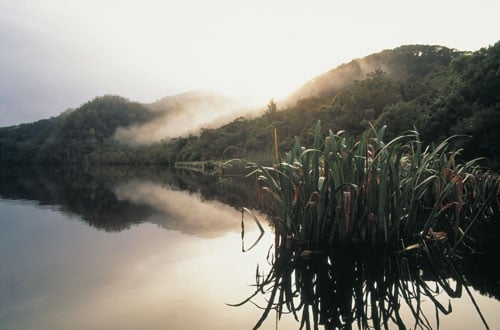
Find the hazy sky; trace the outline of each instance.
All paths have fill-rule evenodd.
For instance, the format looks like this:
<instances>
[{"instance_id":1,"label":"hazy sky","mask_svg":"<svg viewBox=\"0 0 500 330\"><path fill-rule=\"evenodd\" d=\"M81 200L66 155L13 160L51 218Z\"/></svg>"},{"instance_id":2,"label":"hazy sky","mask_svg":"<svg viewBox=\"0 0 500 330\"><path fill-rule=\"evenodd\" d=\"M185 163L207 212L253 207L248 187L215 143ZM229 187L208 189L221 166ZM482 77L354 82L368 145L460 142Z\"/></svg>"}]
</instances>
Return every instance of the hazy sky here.
<instances>
[{"instance_id":1,"label":"hazy sky","mask_svg":"<svg viewBox=\"0 0 500 330\"><path fill-rule=\"evenodd\" d=\"M68 108L74 108L98 95L116 94L142 102L152 102L164 96L194 89L210 89L231 95L244 97L247 101L264 103L268 100L285 96L313 77L352 59L404 44L438 44L462 50L476 50L500 41L500 0L459 1L442 0L423 0L419 1L393 0L364 1L356 0L254 0L250 1L222 0L0 0L0 127L32 121L56 115Z\"/></svg>"}]
</instances>

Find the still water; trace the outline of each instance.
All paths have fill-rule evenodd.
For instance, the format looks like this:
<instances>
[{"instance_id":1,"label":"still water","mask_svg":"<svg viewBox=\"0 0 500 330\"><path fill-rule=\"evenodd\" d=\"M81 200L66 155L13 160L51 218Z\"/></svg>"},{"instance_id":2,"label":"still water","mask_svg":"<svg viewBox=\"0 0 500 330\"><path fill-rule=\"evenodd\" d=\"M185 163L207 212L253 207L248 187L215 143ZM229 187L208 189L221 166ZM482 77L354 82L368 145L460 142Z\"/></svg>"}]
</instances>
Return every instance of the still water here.
<instances>
[{"instance_id":1,"label":"still water","mask_svg":"<svg viewBox=\"0 0 500 330\"><path fill-rule=\"evenodd\" d=\"M240 206L253 203L252 196L245 187L231 186L210 179L146 169L115 168L86 170L12 169L4 171L1 177L0 198L0 329L251 329L263 312L250 303L237 308L226 305L240 302L253 292L257 265L262 273L267 269L266 255L275 237L267 226L263 237L253 249L243 254L242 245L251 246L260 233L250 217L245 218L245 236L242 242ZM480 329L485 327L465 294L462 299L453 299L453 314L440 318L440 329ZM491 329L500 329L500 301L472 291ZM300 324L287 314L278 324L278 329L298 329ZM276 321L272 312L261 328L275 329ZM429 318L434 319L434 309L429 305ZM265 306L264 298L258 296L256 302Z\"/></svg>"}]
</instances>

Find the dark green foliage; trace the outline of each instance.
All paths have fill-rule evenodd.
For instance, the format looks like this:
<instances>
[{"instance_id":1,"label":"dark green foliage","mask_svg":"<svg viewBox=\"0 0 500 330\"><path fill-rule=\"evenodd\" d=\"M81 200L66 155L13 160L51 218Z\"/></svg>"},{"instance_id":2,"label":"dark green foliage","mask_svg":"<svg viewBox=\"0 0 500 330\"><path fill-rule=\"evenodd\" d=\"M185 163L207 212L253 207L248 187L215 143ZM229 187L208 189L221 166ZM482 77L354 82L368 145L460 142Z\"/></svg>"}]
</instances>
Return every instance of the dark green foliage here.
<instances>
[{"instance_id":1,"label":"dark green foliage","mask_svg":"<svg viewBox=\"0 0 500 330\"><path fill-rule=\"evenodd\" d=\"M360 135L368 129L370 121L377 127L387 126L386 137L392 138L407 130L416 128L420 133L420 137L425 144L438 143L450 135L469 135L473 137L455 141L457 148L461 147L465 149L460 155L465 159L487 157L492 167L497 167L500 149L492 141L498 141L499 88L500 78L498 68L500 43L474 53L465 53L438 46L405 46L375 54L342 66L310 82L297 93L307 97L280 111L272 100L262 117L245 120L240 134L232 129L239 126L237 122L203 133L198 137L193 136L183 140L184 146L174 142L168 149L181 149L177 160L189 160L224 159L228 157L244 157L266 164L272 164L272 157L264 157L273 151L273 131L277 129L281 148L291 148L295 137L299 137L304 144L312 143L311 133L318 118L326 126L336 131L347 130L355 135ZM365 73L363 69L369 67L373 70Z\"/></svg>"},{"instance_id":2,"label":"dark green foliage","mask_svg":"<svg viewBox=\"0 0 500 330\"><path fill-rule=\"evenodd\" d=\"M67 112L57 117L33 123L0 129L0 162L72 162L111 163L173 163L177 161L199 161L244 158L263 164L272 164L274 129L278 131L281 150L292 147L296 136L306 145L312 144L312 131L317 120L334 131L345 130L358 136L364 133L371 123L376 127L387 126L386 136L391 139L406 130L417 128L424 144L437 144L449 135L466 135L471 137L455 141L456 147L464 149L460 156L466 159L486 157L492 167L499 167L500 149L498 145L500 117L500 42L473 53L466 53L438 46L411 45L383 51L342 65L309 82L284 102L289 105L283 109L273 99L258 118L239 118L218 128L203 128L198 135L185 136L139 148L118 145L112 138L117 128L150 121L163 110L152 111L139 104L113 95L97 98L76 110ZM163 100L149 107L162 109L174 106L177 112L182 111L183 99L199 104L203 100L189 93L181 97Z\"/></svg>"},{"instance_id":3,"label":"dark green foliage","mask_svg":"<svg viewBox=\"0 0 500 330\"><path fill-rule=\"evenodd\" d=\"M381 70L387 72L390 78L396 81L401 81L413 77L417 79L423 78L430 74L440 71L448 67L451 61L462 54L461 52L441 46L417 45L407 45L390 50L386 50L343 64L336 68L310 81L288 98L288 103L293 103L303 98L309 97L313 95L331 98L343 90L352 86L355 81L363 80L367 74L377 70Z\"/></svg>"},{"instance_id":4,"label":"dark green foliage","mask_svg":"<svg viewBox=\"0 0 500 330\"><path fill-rule=\"evenodd\" d=\"M357 139L345 132L322 134L318 120L310 148L303 147L298 139L292 148L271 167L259 167L255 172L260 200L267 206L275 236L274 252L268 259L272 269L262 275L257 267L255 292L236 307L253 300L255 296L264 295L266 303L261 306L263 313L253 329L259 328L271 311L275 311L278 319L285 313L290 313L308 329L322 325L327 329L349 329L354 325L361 329L386 329L393 324L400 329L407 328L406 323L413 322L415 328L433 328L421 307L420 299L429 299L435 306L438 325L440 314L449 314L453 309L442 302L436 293L443 289L450 298L461 297L463 288L468 293L484 325L488 326L456 265L457 251L467 251L471 249L470 241L475 242L477 228L497 228L499 219L500 177L479 168L473 160L463 164L456 162L458 152L450 148L451 137L435 147L424 148L416 131L410 131L387 142L383 139L385 128L373 130ZM406 305L412 313L410 317L400 314L400 307ZM425 282L430 280L435 281L435 290ZM450 285L449 278L455 281L455 285Z\"/></svg>"},{"instance_id":5,"label":"dark green foliage","mask_svg":"<svg viewBox=\"0 0 500 330\"><path fill-rule=\"evenodd\" d=\"M358 135L368 127L362 124L367 121L372 121L379 117L385 108L401 101L403 96L397 85L393 80L389 79L385 73L379 70L377 70L367 75L365 80L355 82L352 88L344 90L334 97L332 104L331 117L331 122L338 122L334 129L344 129Z\"/></svg>"},{"instance_id":6,"label":"dark green foliage","mask_svg":"<svg viewBox=\"0 0 500 330\"><path fill-rule=\"evenodd\" d=\"M318 121L314 133L314 140L309 149L304 148L298 139L292 149L274 167L262 167L256 171L263 195L272 199L270 212L277 223L277 229L285 235L305 244L311 249L324 249L338 243L397 244L402 241L406 245L413 244L414 234L421 233L421 237L436 231L444 232L449 240L458 246L468 230L478 219L496 222L499 215L498 202L500 187L500 180L498 176L482 170L472 161L462 164L457 162L458 151L451 149L452 137L437 146L424 148L417 132L410 131L389 141L384 140L385 127L377 131L373 130L358 139L344 132L335 134L331 131L323 138Z\"/></svg>"},{"instance_id":7,"label":"dark green foliage","mask_svg":"<svg viewBox=\"0 0 500 330\"><path fill-rule=\"evenodd\" d=\"M66 112L57 117L32 123L0 129L0 158L2 162L28 163L69 163L82 162L86 156L98 150L103 153L109 145L117 144L110 140L117 128L135 123L144 123L154 118L155 114L140 104L129 101L121 97L109 95L107 96L99 97L83 105L79 109Z\"/></svg>"}]
</instances>

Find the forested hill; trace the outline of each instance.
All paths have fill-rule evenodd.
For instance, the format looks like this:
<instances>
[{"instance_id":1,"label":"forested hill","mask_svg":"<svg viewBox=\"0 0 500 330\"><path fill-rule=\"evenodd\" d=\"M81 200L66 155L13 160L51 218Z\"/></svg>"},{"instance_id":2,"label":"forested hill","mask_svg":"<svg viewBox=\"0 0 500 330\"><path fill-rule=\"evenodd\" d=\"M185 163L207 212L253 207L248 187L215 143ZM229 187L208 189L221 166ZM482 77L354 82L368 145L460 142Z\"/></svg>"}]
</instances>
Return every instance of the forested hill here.
<instances>
[{"instance_id":1,"label":"forested hill","mask_svg":"<svg viewBox=\"0 0 500 330\"><path fill-rule=\"evenodd\" d=\"M340 67L308 83L301 91L313 95L299 100L293 105L283 109L271 101L264 116L251 120L240 118L216 130L208 129L202 131L199 137L178 138L165 149L170 161L240 158L271 162L273 153L273 130L277 127L281 150L289 150L295 136L299 136L304 145L310 145L311 133L317 120L321 120L323 129L344 130L360 135L368 128L371 121L377 128L387 124L386 137L390 139L406 130L415 128L420 132L423 143L435 143L455 134L472 136L458 140L456 147L464 147L463 158L488 157L490 165L498 168L500 152L500 88L500 41L494 45L474 52L459 52L438 46L406 46L369 56L369 60L357 60L358 63L366 62L371 64L372 71L364 75L363 79L348 79L347 67L362 67L354 62ZM328 77L341 77L346 86L338 89L333 88L336 79ZM375 62L385 64L380 67L374 66ZM354 70L354 77L358 77L358 70Z\"/></svg>"},{"instance_id":2,"label":"forested hill","mask_svg":"<svg viewBox=\"0 0 500 330\"><path fill-rule=\"evenodd\" d=\"M111 137L117 128L135 123L143 123L154 119L159 114L138 103L129 101L123 97L107 95L88 102L75 110L69 110L56 117L39 121L32 123L15 126L0 128L0 159L4 162L27 163L56 163L81 162L84 156L111 142Z\"/></svg>"},{"instance_id":3,"label":"forested hill","mask_svg":"<svg viewBox=\"0 0 500 330\"><path fill-rule=\"evenodd\" d=\"M243 158L260 162L270 162L273 154L273 130L277 128L282 150L288 150L297 135L307 146L312 128L319 118L324 129L347 130L355 134L362 134L369 126L369 121L378 127L387 125L387 139L408 129L417 128L424 143L432 143L454 134L461 134L473 136L456 142L464 149L463 155L467 158L486 156L494 166L498 166L500 129L500 41L494 45L474 52L462 52L439 46L404 46L374 54L342 65L307 83L287 100L278 104L270 102L263 115L252 119L241 117L218 128L205 128L197 135L183 136L142 147L133 148L119 144L112 137L117 128L147 123L156 120L159 112L122 98L109 96L95 99L75 111L35 123L0 129L0 159L4 162L49 162L136 163L172 163L176 161L190 161L216 159Z\"/></svg>"},{"instance_id":4,"label":"forested hill","mask_svg":"<svg viewBox=\"0 0 500 330\"><path fill-rule=\"evenodd\" d=\"M299 100L313 96L320 96L330 98L334 96L343 89L350 88L357 81L364 80L368 74L377 70L381 70L390 78L397 81L405 80L411 77L418 78L422 78L431 73L437 73L447 68L452 60L467 53L440 46L420 45L406 45L390 50L386 50L361 58L355 59L348 63L343 64L309 81L283 101L293 106Z\"/></svg>"},{"instance_id":5,"label":"forested hill","mask_svg":"<svg viewBox=\"0 0 500 330\"><path fill-rule=\"evenodd\" d=\"M0 162L7 163L72 163L84 161L87 156L95 152L110 151L121 154L122 150L133 150L127 145L136 145L140 141L150 139L160 135L157 131L170 122L179 121L188 118L201 117L196 114L222 109L218 116L227 114L228 110L236 107L237 103L225 97L208 92L194 91L166 97L150 104L143 104L136 102L132 102L123 97L112 95L106 95L87 102L77 109L68 110L58 116L30 123L0 128ZM123 162L132 162L129 158ZM195 121L191 120L190 125Z\"/></svg>"}]
</instances>

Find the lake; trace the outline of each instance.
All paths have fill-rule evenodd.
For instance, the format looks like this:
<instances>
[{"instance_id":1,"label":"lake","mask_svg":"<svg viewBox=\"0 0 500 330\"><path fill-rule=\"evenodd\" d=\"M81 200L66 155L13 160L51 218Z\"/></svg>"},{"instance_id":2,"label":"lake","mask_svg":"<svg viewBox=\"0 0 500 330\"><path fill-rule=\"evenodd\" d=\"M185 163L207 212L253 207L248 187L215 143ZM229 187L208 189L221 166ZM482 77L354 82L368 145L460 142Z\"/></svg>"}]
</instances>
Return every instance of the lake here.
<instances>
[{"instance_id":1,"label":"lake","mask_svg":"<svg viewBox=\"0 0 500 330\"><path fill-rule=\"evenodd\" d=\"M245 185L184 172L180 175L171 169L115 167L111 168L10 168L2 170L0 193L0 329L251 329L264 311L249 303L236 307L228 306L242 301L254 292L257 263L261 274L271 269L265 259L274 241L273 231L267 226L261 240L250 250L242 253L242 244L246 250L259 238L260 232L250 215L244 215L245 235L241 235L242 206L255 206L253 191ZM440 316L439 323L441 329L476 329L485 328L468 295L464 293L461 298L437 297L447 306L449 300L453 308L452 314ZM500 329L500 303L494 296L498 297L499 277L481 286L484 295L470 287L473 296L491 329ZM301 324L286 314L278 324L279 329L298 329ZM430 323L437 328L434 307L426 297L422 301ZM273 330L277 324L272 311L260 328ZM402 310L401 315L407 319L408 328L415 326L410 312ZM264 296L257 295L254 302L265 306ZM254 214L265 223L263 215L254 210Z\"/></svg>"}]
</instances>

